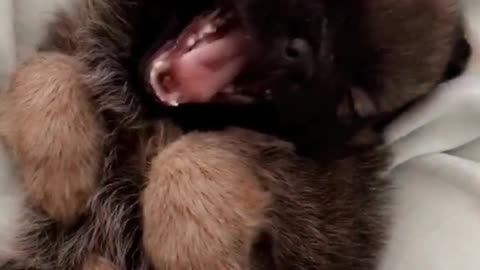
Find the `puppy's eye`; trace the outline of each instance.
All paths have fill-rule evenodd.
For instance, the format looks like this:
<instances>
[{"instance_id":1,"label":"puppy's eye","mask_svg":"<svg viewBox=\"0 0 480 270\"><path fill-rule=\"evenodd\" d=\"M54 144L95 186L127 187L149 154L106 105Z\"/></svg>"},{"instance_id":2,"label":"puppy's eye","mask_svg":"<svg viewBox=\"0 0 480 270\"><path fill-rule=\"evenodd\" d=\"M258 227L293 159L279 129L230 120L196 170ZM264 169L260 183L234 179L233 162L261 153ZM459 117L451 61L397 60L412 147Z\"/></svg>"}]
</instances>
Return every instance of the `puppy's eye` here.
<instances>
[{"instance_id":1,"label":"puppy's eye","mask_svg":"<svg viewBox=\"0 0 480 270\"><path fill-rule=\"evenodd\" d=\"M312 49L308 42L304 39L296 38L297 39L292 39L285 43L285 45L283 49L283 52L284 58L290 61L298 61L312 56Z\"/></svg>"}]
</instances>

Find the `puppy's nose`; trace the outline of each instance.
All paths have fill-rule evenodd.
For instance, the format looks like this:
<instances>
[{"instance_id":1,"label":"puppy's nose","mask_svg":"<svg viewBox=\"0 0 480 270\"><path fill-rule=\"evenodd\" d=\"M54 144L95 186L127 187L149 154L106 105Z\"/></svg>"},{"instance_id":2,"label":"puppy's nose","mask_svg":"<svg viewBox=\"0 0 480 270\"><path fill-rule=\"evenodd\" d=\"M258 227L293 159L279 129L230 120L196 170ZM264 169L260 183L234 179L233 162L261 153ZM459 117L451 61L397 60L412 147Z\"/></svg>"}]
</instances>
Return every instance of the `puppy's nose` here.
<instances>
[{"instance_id":1,"label":"puppy's nose","mask_svg":"<svg viewBox=\"0 0 480 270\"><path fill-rule=\"evenodd\" d=\"M286 41L284 44L282 54L283 52L283 57L287 62L290 65L297 71L301 71L306 77L310 76L313 68L313 51L311 46L306 40L297 38Z\"/></svg>"},{"instance_id":2,"label":"puppy's nose","mask_svg":"<svg viewBox=\"0 0 480 270\"><path fill-rule=\"evenodd\" d=\"M285 42L284 50L283 52L285 59L289 60L290 61L301 61L306 58L310 58L312 55L312 51L311 47L306 40L298 38Z\"/></svg>"}]
</instances>

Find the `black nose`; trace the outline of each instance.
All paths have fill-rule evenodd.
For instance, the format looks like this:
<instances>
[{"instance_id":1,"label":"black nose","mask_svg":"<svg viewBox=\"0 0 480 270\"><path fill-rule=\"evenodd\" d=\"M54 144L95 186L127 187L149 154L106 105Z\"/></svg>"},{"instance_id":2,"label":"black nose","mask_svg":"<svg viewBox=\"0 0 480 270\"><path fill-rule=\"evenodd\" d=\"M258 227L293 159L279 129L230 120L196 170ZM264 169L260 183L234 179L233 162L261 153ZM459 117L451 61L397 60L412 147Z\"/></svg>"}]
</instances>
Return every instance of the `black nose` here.
<instances>
[{"instance_id":1,"label":"black nose","mask_svg":"<svg viewBox=\"0 0 480 270\"><path fill-rule=\"evenodd\" d=\"M310 46L306 40L298 38L294 39L292 39L286 42L284 47L284 51L283 51L285 59L289 60L290 61L302 61L311 57L312 55L312 50Z\"/></svg>"},{"instance_id":2,"label":"black nose","mask_svg":"<svg viewBox=\"0 0 480 270\"><path fill-rule=\"evenodd\" d=\"M296 38L286 41L282 49L283 57L286 60L287 64L294 73L306 77L311 77L314 67L313 51L311 46L305 39Z\"/></svg>"}]
</instances>

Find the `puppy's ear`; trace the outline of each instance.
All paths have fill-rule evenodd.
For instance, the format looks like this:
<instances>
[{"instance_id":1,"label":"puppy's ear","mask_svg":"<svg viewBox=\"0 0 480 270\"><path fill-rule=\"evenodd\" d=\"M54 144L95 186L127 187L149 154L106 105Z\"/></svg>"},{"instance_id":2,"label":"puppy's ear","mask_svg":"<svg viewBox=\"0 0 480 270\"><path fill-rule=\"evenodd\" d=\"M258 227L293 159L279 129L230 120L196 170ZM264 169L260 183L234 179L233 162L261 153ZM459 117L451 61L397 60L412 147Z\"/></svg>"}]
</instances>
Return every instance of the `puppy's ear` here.
<instances>
[{"instance_id":1,"label":"puppy's ear","mask_svg":"<svg viewBox=\"0 0 480 270\"><path fill-rule=\"evenodd\" d=\"M380 114L394 112L408 104L429 93L443 78L458 39L458 26L461 20L459 3L454 0L379 0L375 1L361 0L361 8L365 16L360 20L361 32L368 38L369 57L364 61L369 68L365 85L362 85L376 105Z\"/></svg>"},{"instance_id":2,"label":"puppy's ear","mask_svg":"<svg viewBox=\"0 0 480 270\"><path fill-rule=\"evenodd\" d=\"M420 0L422 1L430 4L434 7L436 7L439 11L449 13L455 13L459 11L459 7L460 1L456 0ZM408 0L404 2L414 2L416 1L412 1Z\"/></svg>"},{"instance_id":3,"label":"puppy's ear","mask_svg":"<svg viewBox=\"0 0 480 270\"><path fill-rule=\"evenodd\" d=\"M444 75L443 81L452 79L460 75L465 69L470 58L472 53L472 49L470 44L466 38L466 37L463 25L460 25L459 27L457 40L453 49L450 60Z\"/></svg>"},{"instance_id":4,"label":"puppy's ear","mask_svg":"<svg viewBox=\"0 0 480 270\"><path fill-rule=\"evenodd\" d=\"M454 14L457 19L455 26L454 33L454 44L448 65L445 71L442 81L449 80L454 78L458 76L464 71L469 59L471 55L471 47L469 43L466 38L464 18L461 15L460 5L459 1L455 0L421 0L431 3L438 11L440 15L451 16Z\"/></svg>"}]
</instances>

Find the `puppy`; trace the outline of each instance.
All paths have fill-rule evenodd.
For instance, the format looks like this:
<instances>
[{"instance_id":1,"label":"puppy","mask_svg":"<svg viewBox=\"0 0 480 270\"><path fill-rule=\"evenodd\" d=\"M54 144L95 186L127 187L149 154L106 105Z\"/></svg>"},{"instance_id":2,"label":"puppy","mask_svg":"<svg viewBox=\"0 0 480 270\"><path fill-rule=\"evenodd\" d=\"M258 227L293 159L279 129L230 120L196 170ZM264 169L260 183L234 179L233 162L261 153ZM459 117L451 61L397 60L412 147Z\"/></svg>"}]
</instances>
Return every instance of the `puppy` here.
<instances>
[{"instance_id":1,"label":"puppy","mask_svg":"<svg viewBox=\"0 0 480 270\"><path fill-rule=\"evenodd\" d=\"M388 156L377 133L363 128L374 119L384 117L426 94L447 75L451 76L461 70L465 46L459 31L459 17L453 4L429 0L413 2L361 1L208 1L160 3L156 1L83 0L76 15L60 14L38 55L18 69L4 98L6 105L0 116L0 130L22 172L22 182L39 220L20 237L23 255L11 264L17 268L60 269L94 268L90 256L99 256L104 259L92 261L100 268L105 260L122 269L373 269L386 223L384 211L388 197L388 183L378 175L386 165ZM223 129L228 126L239 126L271 135L236 129Z\"/></svg>"}]
</instances>

